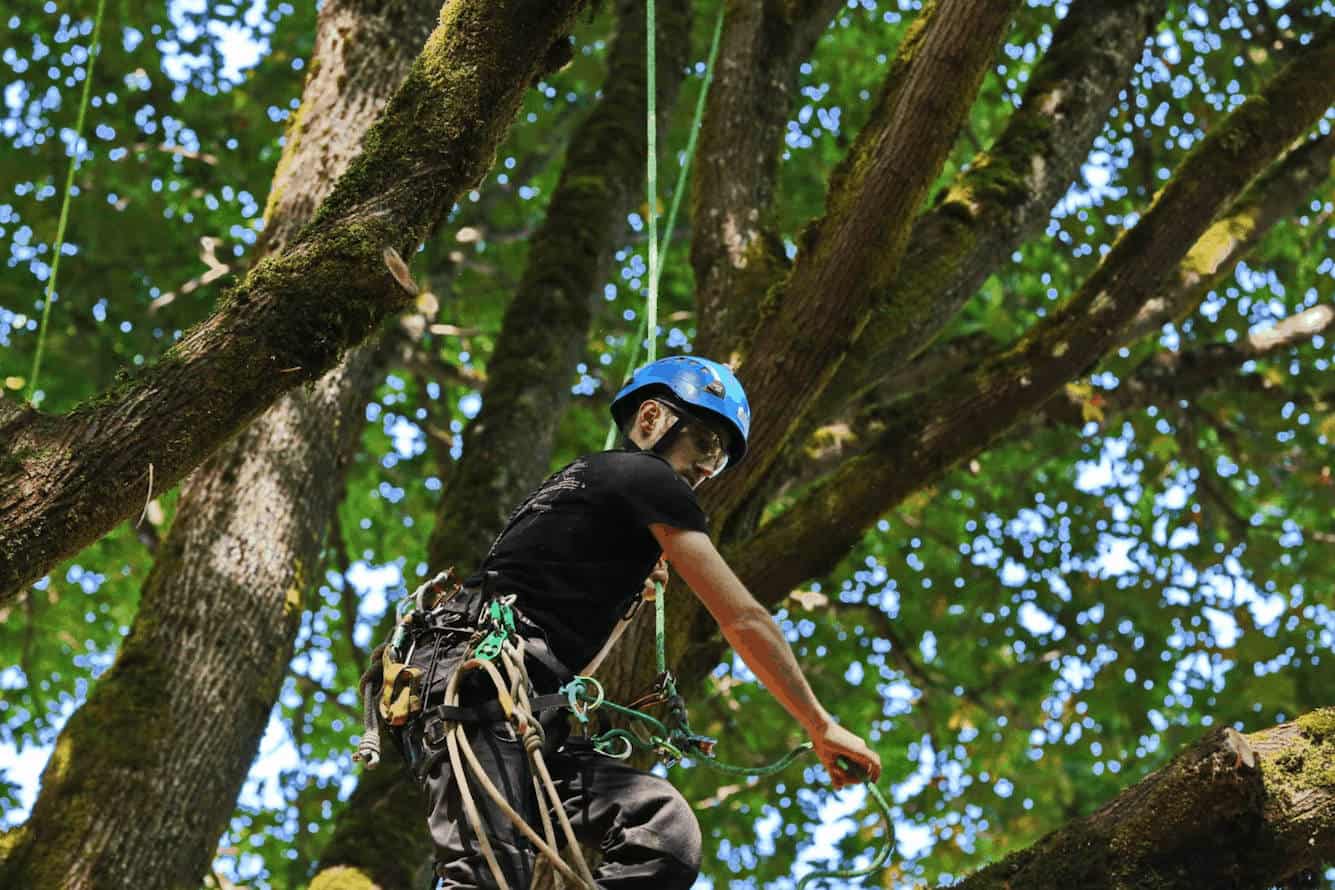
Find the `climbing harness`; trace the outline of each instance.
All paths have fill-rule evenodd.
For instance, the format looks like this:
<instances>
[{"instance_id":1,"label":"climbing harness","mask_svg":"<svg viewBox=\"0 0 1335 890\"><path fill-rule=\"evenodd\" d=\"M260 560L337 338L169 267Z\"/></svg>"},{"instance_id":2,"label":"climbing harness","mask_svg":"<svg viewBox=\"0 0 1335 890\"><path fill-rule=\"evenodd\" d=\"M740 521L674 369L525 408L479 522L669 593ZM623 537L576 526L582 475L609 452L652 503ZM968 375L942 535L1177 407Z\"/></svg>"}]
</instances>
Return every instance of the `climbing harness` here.
<instances>
[{"instance_id":1,"label":"climbing harness","mask_svg":"<svg viewBox=\"0 0 1335 890\"><path fill-rule=\"evenodd\" d=\"M62 254L74 177L78 164L83 134L86 111L89 104L94 60L100 48L99 37L105 9L105 0L99 0L89 47L81 100L76 123L72 154L68 168L58 224L50 275L44 299L36 349L29 381L28 400L32 401L35 396L49 321L51 305L54 297L60 258Z\"/></svg>"},{"instance_id":2,"label":"climbing harness","mask_svg":"<svg viewBox=\"0 0 1335 890\"><path fill-rule=\"evenodd\" d=\"M526 643L519 631L511 596L495 596L486 591L474 623L466 624L469 611L453 613L466 621L458 624L442 615L462 589L449 570L432 578L400 603L394 632L362 681L364 726L362 740L354 757L372 770L379 761L378 717L390 726L403 726L413 719L423 720L423 740L438 752L417 770L425 775L439 758L448 757L459 788L462 806L486 863L501 890L508 889L479 812L471 781L566 879L590 890L595 886L542 755L544 737L539 715L553 709L565 710L588 731L597 712L609 712L627 719L629 728L611 728L587 737L595 752L622 761L638 752L649 753L667 768L681 763L698 764L734 776L759 777L775 775L812 750L810 742L799 745L771 763L758 766L733 765L715 757L716 739L696 733L690 726L686 705L666 660L665 597L661 583L654 584L657 677L648 691L627 705L609 701L600 682L592 676L575 675L551 695L534 696L526 664ZM539 833L517 812L481 766L463 728L466 723L479 721L506 722L521 742L529 761L543 832ZM440 656L443 634L437 633L429 671L409 665L418 636L430 629L468 638L466 654L447 681L443 704L423 708ZM880 812L883 841L868 866L855 869L810 872L797 883L798 890L820 880L857 878L878 872L889 859L895 843L890 805L876 784L864 778L863 785ZM480 671L494 687L496 701L469 708L460 706L459 691L464 675ZM573 866L562 858L556 830L558 825ZM660 706L666 709L661 719L645 710ZM855 765L841 759L840 767L854 773ZM623 624L630 620L633 609L623 616ZM553 824L547 805L558 817Z\"/></svg>"}]
</instances>

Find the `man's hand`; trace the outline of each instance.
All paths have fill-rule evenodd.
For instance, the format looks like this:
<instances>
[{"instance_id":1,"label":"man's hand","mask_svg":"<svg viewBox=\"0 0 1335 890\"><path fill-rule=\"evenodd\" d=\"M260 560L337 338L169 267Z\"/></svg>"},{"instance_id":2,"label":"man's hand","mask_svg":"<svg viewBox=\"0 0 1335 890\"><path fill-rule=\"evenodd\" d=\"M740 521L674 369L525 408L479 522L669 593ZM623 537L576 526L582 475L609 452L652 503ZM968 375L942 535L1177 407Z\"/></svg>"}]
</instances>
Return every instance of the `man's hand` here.
<instances>
[{"instance_id":1,"label":"man's hand","mask_svg":"<svg viewBox=\"0 0 1335 890\"><path fill-rule=\"evenodd\" d=\"M881 765L879 756L867 746L863 740L837 723L830 721L823 727L810 733L815 752L829 773L836 789L868 779L874 783L879 780ZM846 758L854 767L853 771L841 768L837 762L841 757Z\"/></svg>"},{"instance_id":2,"label":"man's hand","mask_svg":"<svg viewBox=\"0 0 1335 890\"><path fill-rule=\"evenodd\" d=\"M643 600L652 602L656 596L656 584L661 584L665 588L669 580L668 564L665 557L660 557L652 572L645 580L642 595Z\"/></svg>"}]
</instances>

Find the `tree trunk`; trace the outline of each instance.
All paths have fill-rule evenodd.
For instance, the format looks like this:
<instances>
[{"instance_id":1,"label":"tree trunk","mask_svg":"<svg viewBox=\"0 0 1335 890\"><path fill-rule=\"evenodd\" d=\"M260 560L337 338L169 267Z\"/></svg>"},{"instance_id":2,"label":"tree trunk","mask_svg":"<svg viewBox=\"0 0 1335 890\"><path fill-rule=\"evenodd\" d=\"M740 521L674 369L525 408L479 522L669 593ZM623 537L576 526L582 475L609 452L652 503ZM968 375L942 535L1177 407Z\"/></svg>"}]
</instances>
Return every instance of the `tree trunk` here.
<instances>
[{"instance_id":1,"label":"tree trunk","mask_svg":"<svg viewBox=\"0 0 1335 890\"><path fill-rule=\"evenodd\" d=\"M1202 888L1262 890L1313 871L1335 859L1335 710L1328 707L1287 724L1244 736L1230 728L1217 730L1089 816L1066 824L1024 851L1018 852L953 886L959 890L1067 890L1076 886L1085 890L1198 890Z\"/></svg>"},{"instance_id":2,"label":"tree trunk","mask_svg":"<svg viewBox=\"0 0 1335 890\"><path fill-rule=\"evenodd\" d=\"M450 0L423 51L364 142L366 147L321 206L315 220L279 254L258 263L209 318L195 328L159 361L120 386L59 417L28 409L0 409L0 605L13 599L18 590L134 512L148 489L169 489L241 427L298 384L317 380L336 365L344 350L363 341L386 316L403 308L409 296L388 265L387 250L410 259L462 191L484 174L526 88L582 4L577 0Z\"/></svg>"},{"instance_id":3,"label":"tree trunk","mask_svg":"<svg viewBox=\"0 0 1335 890\"><path fill-rule=\"evenodd\" d=\"M113 666L61 733L30 820L18 832L0 866L0 885L42 888L196 887L209 870L219 836L226 826L287 671L307 589L317 583L321 538L335 508L339 482L361 439L364 405L377 380L381 356L375 346L363 346L313 387L294 390L197 470L185 484L175 519L149 576L134 624ZM430 30L436 6L422 0L404 0L370 11L331 0L321 11L310 76L272 185L265 245L274 249L305 223L359 148L361 138L404 75Z\"/></svg>"}]
</instances>

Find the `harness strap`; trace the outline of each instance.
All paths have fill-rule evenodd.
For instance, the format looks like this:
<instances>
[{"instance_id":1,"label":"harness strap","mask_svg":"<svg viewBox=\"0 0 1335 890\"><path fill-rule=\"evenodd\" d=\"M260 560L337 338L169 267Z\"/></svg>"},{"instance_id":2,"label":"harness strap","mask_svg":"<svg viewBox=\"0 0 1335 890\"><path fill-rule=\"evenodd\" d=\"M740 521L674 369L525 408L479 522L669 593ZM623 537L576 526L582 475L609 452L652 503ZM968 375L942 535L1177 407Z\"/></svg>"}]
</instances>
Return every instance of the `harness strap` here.
<instances>
[{"instance_id":1,"label":"harness strap","mask_svg":"<svg viewBox=\"0 0 1335 890\"><path fill-rule=\"evenodd\" d=\"M476 706L465 707L442 704L425 709L419 718L424 721L424 732L430 732L430 725L437 720L447 722L503 722L507 717L498 701L489 700ZM534 697L529 700L532 712L536 715L550 710L569 707L568 695L563 694L549 694Z\"/></svg>"}]
</instances>

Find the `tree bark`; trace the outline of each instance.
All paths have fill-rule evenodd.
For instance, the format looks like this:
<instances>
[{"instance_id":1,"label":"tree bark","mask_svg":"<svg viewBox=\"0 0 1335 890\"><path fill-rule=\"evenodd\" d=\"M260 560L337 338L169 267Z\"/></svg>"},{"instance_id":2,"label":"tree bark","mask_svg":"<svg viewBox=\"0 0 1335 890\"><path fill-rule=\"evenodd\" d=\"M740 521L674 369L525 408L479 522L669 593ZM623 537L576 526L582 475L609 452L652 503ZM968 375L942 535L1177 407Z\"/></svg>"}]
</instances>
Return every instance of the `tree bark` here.
<instances>
[{"instance_id":1,"label":"tree bark","mask_svg":"<svg viewBox=\"0 0 1335 890\"><path fill-rule=\"evenodd\" d=\"M626 213L643 188L647 142L643 120L646 97L644 11L638 0L620 0L617 10L619 22L600 99L574 134L542 227L531 244L522 282L506 312L483 392L483 409L466 431L463 457L452 468L428 549L433 571L451 564L472 567L501 528L508 510L548 471L557 419L568 400L573 370L593 320L590 301L605 275L618 234L624 231ZM362 776L323 854L311 890L344 890L351 887L408 888L412 869L432 856L419 792L394 751L387 749L383 766ZM690 4L675 1L659 5L658 106L665 122L681 83L689 50Z\"/></svg>"},{"instance_id":2,"label":"tree bark","mask_svg":"<svg viewBox=\"0 0 1335 890\"><path fill-rule=\"evenodd\" d=\"M1316 186L1329 179L1335 154L1335 134L1313 138L1284 156L1208 227L1181 261L1163 292L1146 302L1115 345L1127 347L1170 322L1180 322L1277 224L1295 214ZM927 391L943 378L962 371L985 355L993 339L981 332L953 339L924 352L918 359L861 394L849 408L858 409L805 437L800 453L790 452L785 458L791 469L783 475L778 492L801 488L831 471L841 461L868 452L897 403ZM1105 413L1120 414L1146 404L1150 398L1164 395L1169 386L1181 396L1195 396L1237 377L1165 379L1166 370L1204 367L1203 353L1255 357L1242 345L1201 350L1201 355L1158 354L1113 393L1098 393L1098 398L1109 403ZM1037 423L1083 424L1083 402L1068 388L1054 396L1032 420ZM1266 345L1265 352L1290 346L1323 332L1326 324L1314 321L1325 309L1316 307L1304 322L1285 323L1281 328L1309 332L1304 336ZM1235 362L1212 360L1207 363L1222 375L1235 372L1246 359L1239 356Z\"/></svg>"},{"instance_id":3,"label":"tree bark","mask_svg":"<svg viewBox=\"0 0 1335 890\"><path fill-rule=\"evenodd\" d=\"M1217 730L1092 814L1061 827L1026 850L1020 851L954 885L959 890L1053 890L1079 887L1094 890L1153 887L1157 890L1195 890L1206 887L1263 890L1317 869L1335 859L1335 709L1326 708L1286 724L1245 736L1230 728Z\"/></svg>"},{"instance_id":4,"label":"tree bark","mask_svg":"<svg viewBox=\"0 0 1335 890\"><path fill-rule=\"evenodd\" d=\"M120 386L61 416L46 415L31 408L4 409L0 424L0 604L12 600L19 589L129 515L141 504L151 476L155 492L171 487L235 432L297 384L316 380L336 364L344 350L363 341L385 316L402 308L409 296L387 266L387 249L409 259L463 190L483 175L525 89L556 39L566 31L581 2L450 0L424 50L365 141L364 150L323 203L315 221L279 254L259 263L208 318L156 363Z\"/></svg>"},{"instance_id":5,"label":"tree bark","mask_svg":"<svg viewBox=\"0 0 1335 890\"><path fill-rule=\"evenodd\" d=\"M705 499L712 514L724 519L768 468L795 427L814 403L865 325L868 297L889 284L898 270L914 214L946 156L1011 17L1014 4L1006 0L944 0L915 21L902 42L881 97L850 152L832 177L825 216L802 233L797 261L783 284L769 291L757 328L741 351L743 374L753 402L762 407L751 431L748 461L719 479ZM794 394L793 379L810 382Z\"/></svg>"},{"instance_id":6,"label":"tree bark","mask_svg":"<svg viewBox=\"0 0 1335 890\"><path fill-rule=\"evenodd\" d=\"M144 590L139 611L112 670L99 679L88 702L77 711L59 738L31 816L0 858L0 885L40 888L168 888L200 885L230 816L285 676L308 589L319 582L320 542L337 502L340 480L360 441L364 409L384 356L374 344L355 349L340 366L311 387L293 390L191 475ZM407 0L376 6L331 0L321 10L309 78L272 185L264 248L275 249L303 225L356 153L362 138L422 47L435 18L435 3Z\"/></svg>"},{"instance_id":7,"label":"tree bark","mask_svg":"<svg viewBox=\"0 0 1335 890\"><path fill-rule=\"evenodd\" d=\"M798 65L808 58L835 11L843 5L839 0L819 0L798 4L770 1L728 5L714 79L702 124L692 184L692 225L691 260L696 280L697 334L693 349L701 355L727 358L741 334L752 328L762 296L788 271L788 260L771 213L785 128L796 103Z\"/></svg>"},{"instance_id":8,"label":"tree bark","mask_svg":"<svg viewBox=\"0 0 1335 890\"><path fill-rule=\"evenodd\" d=\"M832 383L824 404L835 410L884 377L905 366L940 331L1016 247L1042 230L1054 205L1071 186L1120 91L1126 86L1147 38L1166 5L1162 0L1086 0L1075 3L1054 32L1051 46L1031 78L1022 103L988 153L982 154L937 198L935 206L916 223L901 272L892 285L876 297L873 320Z\"/></svg>"},{"instance_id":9,"label":"tree bark","mask_svg":"<svg viewBox=\"0 0 1335 890\"><path fill-rule=\"evenodd\" d=\"M1163 11L1163 0L1124 2L1084 0L1075 3L1055 30L1050 47L1031 77L1022 103L989 150L975 158L914 225L902 266L892 285L874 296L870 322L829 384L819 406L800 425L766 479L750 495L749 517L757 516L784 482L802 473L812 434L862 403L873 387L883 401L903 382L895 375L913 370L912 361L1023 241L1041 231L1051 210L1076 177L1090 147L1140 57L1146 38Z\"/></svg>"}]
</instances>

